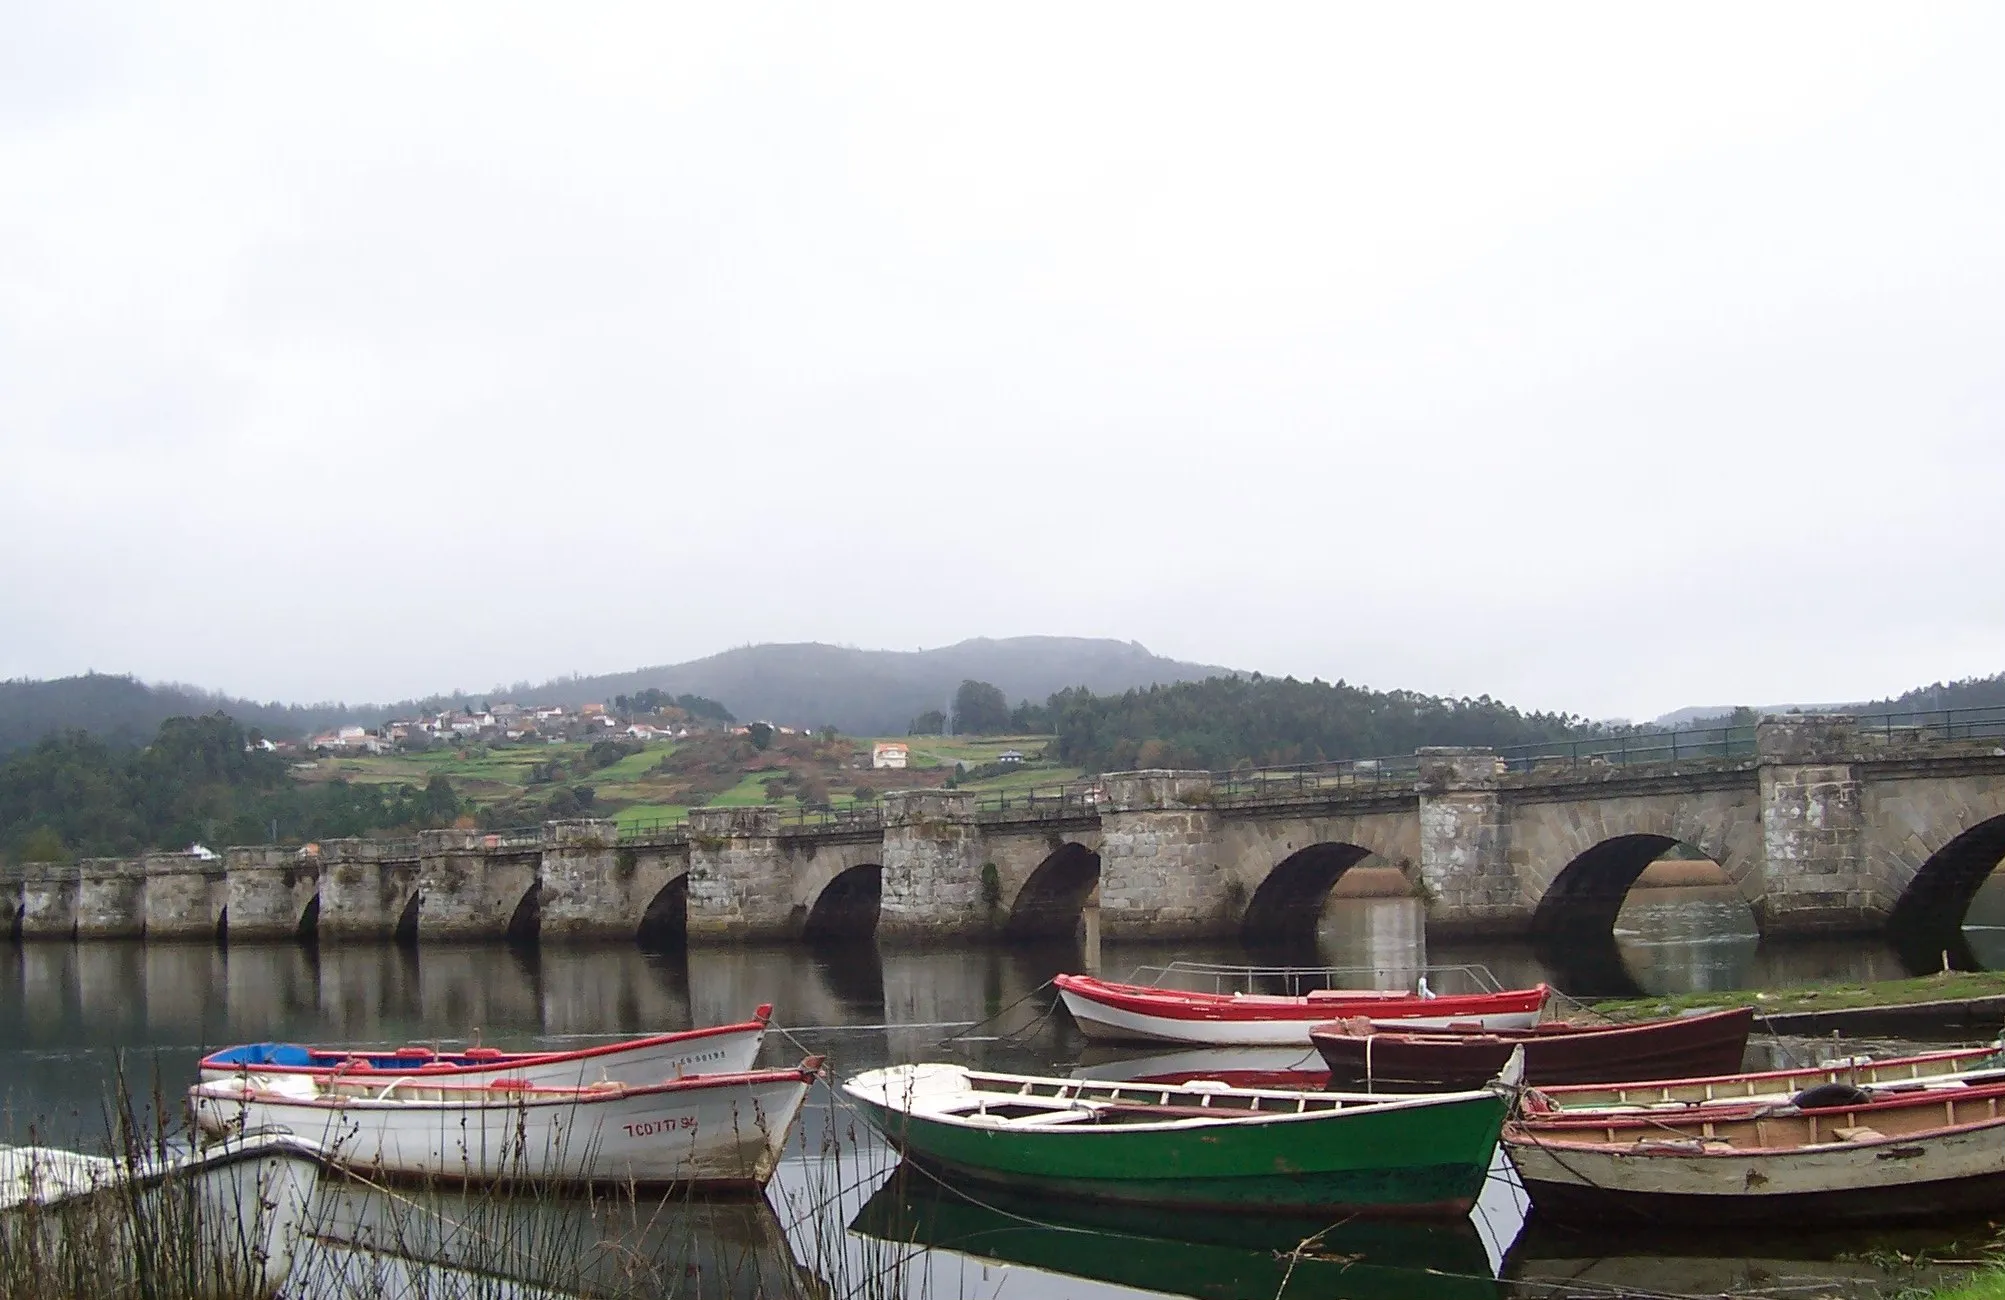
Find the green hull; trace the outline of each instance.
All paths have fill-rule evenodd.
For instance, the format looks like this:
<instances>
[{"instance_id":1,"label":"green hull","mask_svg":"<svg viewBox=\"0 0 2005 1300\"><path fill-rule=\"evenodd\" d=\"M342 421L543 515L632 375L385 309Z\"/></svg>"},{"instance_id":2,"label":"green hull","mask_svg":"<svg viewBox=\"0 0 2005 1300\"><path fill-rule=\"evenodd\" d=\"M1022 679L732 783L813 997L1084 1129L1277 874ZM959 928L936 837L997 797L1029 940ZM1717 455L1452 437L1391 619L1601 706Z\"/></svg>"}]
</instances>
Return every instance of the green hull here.
<instances>
[{"instance_id":1,"label":"green hull","mask_svg":"<svg viewBox=\"0 0 2005 1300\"><path fill-rule=\"evenodd\" d=\"M1126 1287L1202 1300L1295 1300L1495 1300L1500 1290L1476 1229L1465 1223L1416 1223L1366 1217L1332 1225L1329 1220L1195 1214L1081 1205L1064 1207L986 1187L977 1203L938 1186L930 1177L898 1174L865 1203L850 1229L882 1240L946 1250Z\"/></svg>"},{"instance_id":2,"label":"green hull","mask_svg":"<svg viewBox=\"0 0 2005 1300\"><path fill-rule=\"evenodd\" d=\"M1502 1096L1486 1095L1419 1106L1365 1107L1310 1119L1179 1128L1075 1127L1068 1131L979 1128L913 1116L857 1098L872 1123L907 1159L972 1179L1036 1193L1109 1202L1242 1211L1288 1210L1309 1213L1465 1214L1482 1188L1506 1112Z\"/></svg>"}]
</instances>

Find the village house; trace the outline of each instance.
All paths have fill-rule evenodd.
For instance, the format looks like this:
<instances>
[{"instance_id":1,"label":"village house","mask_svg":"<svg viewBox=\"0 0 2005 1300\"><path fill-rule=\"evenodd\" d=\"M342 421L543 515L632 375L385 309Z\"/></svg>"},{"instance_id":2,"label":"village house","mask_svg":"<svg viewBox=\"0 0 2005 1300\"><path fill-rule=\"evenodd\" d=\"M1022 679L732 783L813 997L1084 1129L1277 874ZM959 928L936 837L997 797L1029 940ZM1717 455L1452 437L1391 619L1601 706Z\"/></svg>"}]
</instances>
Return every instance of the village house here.
<instances>
[{"instance_id":1,"label":"village house","mask_svg":"<svg viewBox=\"0 0 2005 1300\"><path fill-rule=\"evenodd\" d=\"M907 765L909 754L909 747L903 742L882 741L874 744L872 751L872 768L877 769L904 769Z\"/></svg>"}]
</instances>

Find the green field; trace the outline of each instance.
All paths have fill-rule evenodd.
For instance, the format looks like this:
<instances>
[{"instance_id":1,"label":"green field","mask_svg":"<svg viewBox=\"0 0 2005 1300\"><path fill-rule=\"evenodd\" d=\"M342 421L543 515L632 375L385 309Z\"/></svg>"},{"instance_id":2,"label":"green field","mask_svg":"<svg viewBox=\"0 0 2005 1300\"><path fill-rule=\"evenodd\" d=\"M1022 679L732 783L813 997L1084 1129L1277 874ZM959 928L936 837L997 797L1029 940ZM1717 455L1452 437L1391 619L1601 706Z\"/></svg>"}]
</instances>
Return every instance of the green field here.
<instances>
[{"instance_id":1,"label":"green field","mask_svg":"<svg viewBox=\"0 0 2005 1300\"><path fill-rule=\"evenodd\" d=\"M421 753L324 758L300 777L309 781L344 780L359 784L423 784L443 774L478 815L532 820L561 788L589 787L593 795L588 814L615 818L622 826L682 818L693 800L688 794L689 777L655 770L679 746L657 743L599 769L581 773L571 768L590 748L588 741L503 747L441 747ZM835 807L852 805L854 788L865 784L878 792L912 786L937 786L958 763L973 767L994 763L1002 752L1013 749L1026 754L1027 766L979 780L961 780L959 788L980 794L1015 793L1079 780L1080 769L1042 766L1036 760L1053 738L1031 735L982 737L885 737L911 746L911 764L906 774L819 759L811 767ZM784 770L760 770L803 761L773 752L747 757L742 774L727 788L698 802L711 806L736 807L768 804L765 782L787 775ZM531 768L552 762L566 768L555 782L530 783ZM867 760L873 738L854 738L855 759ZM724 743L714 736L690 738L685 744ZM800 801L789 795L780 805L795 808Z\"/></svg>"}]
</instances>

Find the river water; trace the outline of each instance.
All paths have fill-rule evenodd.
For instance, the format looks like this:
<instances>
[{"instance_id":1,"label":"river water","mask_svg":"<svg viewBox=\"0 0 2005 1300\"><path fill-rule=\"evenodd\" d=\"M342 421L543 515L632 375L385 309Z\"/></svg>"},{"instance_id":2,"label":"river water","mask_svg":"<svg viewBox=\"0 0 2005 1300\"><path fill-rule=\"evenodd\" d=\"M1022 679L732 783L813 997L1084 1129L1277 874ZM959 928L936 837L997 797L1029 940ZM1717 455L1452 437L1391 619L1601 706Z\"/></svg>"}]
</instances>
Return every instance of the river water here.
<instances>
[{"instance_id":1,"label":"river water","mask_svg":"<svg viewBox=\"0 0 2005 1300\"><path fill-rule=\"evenodd\" d=\"M101 944L0 946L0 1141L53 1140L87 1146L104 1141L104 1099L121 1078L129 1094L177 1099L205 1049L262 1038L326 1042L479 1041L502 1047L544 1047L735 1020L770 1001L787 1035L768 1037L768 1062L823 1053L837 1076L890 1063L938 1058L1027 1072L1066 1073L1095 1056L1061 1013L1040 1017L1046 980L1082 964L1076 945L949 949L762 947L647 953L623 946L521 950L497 946L339 947ZM1217 1225L1085 1221L1073 1210L940 1200L937 1189L884 1183L894 1162L828 1090L818 1088L797 1149L768 1194L776 1213L742 1207L704 1211L700 1240L757 1255L791 1279L815 1273L820 1295L889 1294L1029 1300L1167 1293L1209 1297L1296 1295L1428 1295L1777 1294L1778 1278L1831 1295L1885 1296L1932 1276L1898 1260L1919 1250L1946 1251L1968 1227L1883 1239L1769 1236L1755 1241L1578 1240L1533 1227L1499 1263L1497 1246L1518 1237L1521 1215L1503 1189L1483 1207L1481 1231L1392 1231L1356 1224L1324 1246L1354 1260L1344 1269L1318 1257L1278 1271L1274 1245ZM1398 898L1333 902L1317 942L1324 962L1371 969L1381 987L1409 986L1422 967L1480 962L1508 985L1544 979L1580 997L1897 977L1905 973L1892 950L1872 940L1764 945L1731 889L1636 889L1606 953L1551 953L1508 943L1427 944L1419 903ZM1269 958L1230 946L1108 946L1105 972L1179 958L1235 962ZM2005 944L1971 930L1972 949L2005 961ZM1750 1049L1759 1062L1806 1048L1787 1042ZM2005 919L2004 899L1982 900L1972 920ZM743 1279L721 1283L712 1270L710 1289L745 1294ZM885 1238L934 1249L887 1248ZM771 1272L751 1289L771 1293Z\"/></svg>"}]
</instances>

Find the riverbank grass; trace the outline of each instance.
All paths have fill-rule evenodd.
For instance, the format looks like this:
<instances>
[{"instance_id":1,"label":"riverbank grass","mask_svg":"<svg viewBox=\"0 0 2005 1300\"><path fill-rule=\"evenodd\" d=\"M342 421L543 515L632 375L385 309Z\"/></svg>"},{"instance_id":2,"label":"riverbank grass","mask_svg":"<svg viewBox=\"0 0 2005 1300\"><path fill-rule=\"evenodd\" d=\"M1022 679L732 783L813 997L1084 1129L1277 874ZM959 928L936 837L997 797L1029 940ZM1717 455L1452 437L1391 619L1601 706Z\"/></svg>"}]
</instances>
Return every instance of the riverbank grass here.
<instances>
[{"instance_id":1,"label":"riverbank grass","mask_svg":"<svg viewBox=\"0 0 2005 1300\"><path fill-rule=\"evenodd\" d=\"M1952 971L1914 978L1872 982L1844 982L1753 991L1705 991L1655 997L1601 1001L1593 1004L1594 1011L1616 1018L1643 1018L1704 1008L1751 1003L1767 1014L1902 1005L2005 995L2005 972L1974 972Z\"/></svg>"},{"instance_id":2,"label":"riverbank grass","mask_svg":"<svg viewBox=\"0 0 2005 1300\"><path fill-rule=\"evenodd\" d=\"M2005 1300L2005 1268L1994 1266L1972 1277L1960 1285L1946 1290L1938 1290L1930 1293L1929 1300Z\"/></svg>"}]
</instances>

